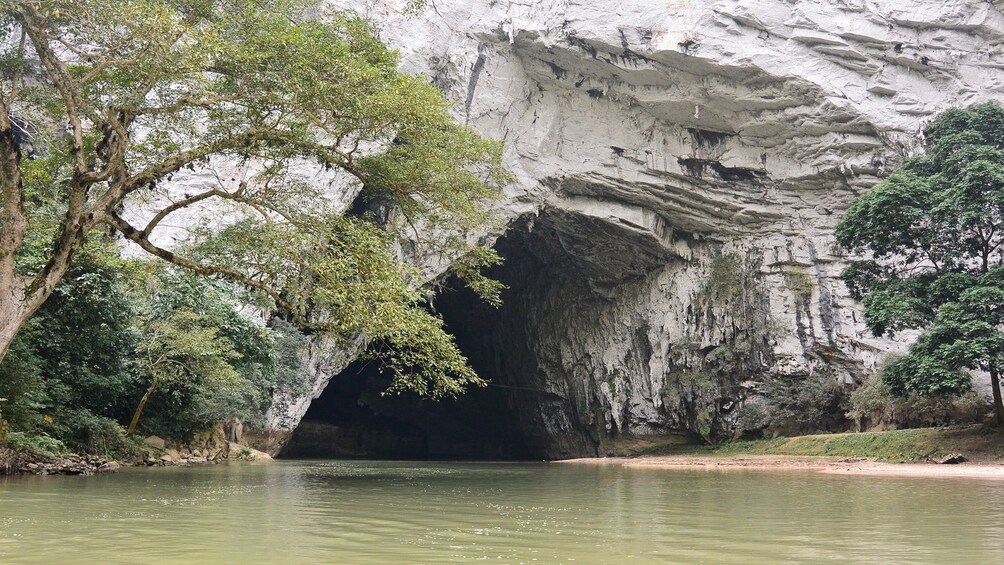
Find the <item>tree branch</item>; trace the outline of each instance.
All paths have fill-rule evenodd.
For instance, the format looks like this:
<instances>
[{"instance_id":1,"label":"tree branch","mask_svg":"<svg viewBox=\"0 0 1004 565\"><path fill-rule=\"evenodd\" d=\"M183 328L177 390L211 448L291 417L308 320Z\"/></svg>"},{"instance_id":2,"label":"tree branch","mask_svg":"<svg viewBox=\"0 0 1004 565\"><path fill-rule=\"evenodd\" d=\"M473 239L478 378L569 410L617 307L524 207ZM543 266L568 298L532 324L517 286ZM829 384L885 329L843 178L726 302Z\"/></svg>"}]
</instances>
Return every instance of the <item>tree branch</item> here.
<instances>
[{"instance_id":1,"label":"tree branch","mask_svg":"<svg viewBox=\"0 0 1004 565\"><path fill-rule=\"evenodd\" d=\"M259 290L271 298L278 307L288 312L292 317L295 323L307 329L328 329L327 325L312 322L299 313L294 305L285 299L279 291L260 281L254 279L239 271L226 267L204 264L177 254L154 244L149 240L149 234L139 230L113 212L102 218L102 222L111 226L120 232L127 239L137 244L145 251L167 262L187 270L206 276L215 276L225 278L251 289Z\"/></svg>"},{"instance_id":2,"label":"tree branch","mask_svg":"<svg viewBox=\"0 0 1004 565\"><path fill-rule=\"evenodd\" d=\"M71 148L74 158L74 173L81 176L89 170L84 153L82 114L95 124L100 124L102 120L87 109L78 87L63 63L49 45L50 37L36 20L41 17L30 3L22 3L23 9L19 14L22 27L27 34L47 73L49 79L60 93L64 103L71 126L73 142Z\"/></svg>"},{"instance_id":3,"label":"tree branch","mask_svg":"<svg viewBox=\"0 0 1004 565\"><path fill-rule=\"evenodd\" d=\"M18 46L18 67L12 80L10 92L4 98L0 103L9 108L16 99L19 85L22 79L25 66L25 51L26 33L22 28ZM4 111L5 115L9 111L5 107Z\"/></svg>"}]
</instances>

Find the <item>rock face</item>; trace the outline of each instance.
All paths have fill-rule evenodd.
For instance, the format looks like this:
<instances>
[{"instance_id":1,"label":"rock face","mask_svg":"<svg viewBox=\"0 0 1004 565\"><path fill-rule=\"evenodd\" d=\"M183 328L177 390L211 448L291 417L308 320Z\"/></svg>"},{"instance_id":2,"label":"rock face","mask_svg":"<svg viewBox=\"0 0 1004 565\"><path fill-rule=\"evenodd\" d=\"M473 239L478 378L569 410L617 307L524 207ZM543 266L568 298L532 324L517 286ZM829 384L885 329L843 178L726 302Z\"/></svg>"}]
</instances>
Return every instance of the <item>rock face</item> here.
<instances>
[{"instance_id":1,"label":"rock face","mask_svg":"<svg viewBox=\"0 0 1004 565\"><path fill-rule=\"evenodd\" d=\"M765 377L858 382L903 343L872 338L861 324L861 313L838 278L846 259L831 237L834 225L853 197L877 183L919 145L923 123L945 108L1004 97L1004 2L980 0L624 0L428 1L418 15L405 15L406 0L341 0L339 6L355 9L374 22L385 41L401 51L405 70L424 73L458 103L458 115L483 134L505 140L507 164L518 179L499 208L512 225L497 245L509 261L497 275L510 285L506 306L493 314L465 306L447 320L456 331L480 333L469 355L495 383L513 389L510 399L525 434L536 439L535 452L550 458L594 453L612 438L684 430L705 434L733 434L743 401ZM316 397L329 374L319 376Z\"/></svg>"}]
</instances>

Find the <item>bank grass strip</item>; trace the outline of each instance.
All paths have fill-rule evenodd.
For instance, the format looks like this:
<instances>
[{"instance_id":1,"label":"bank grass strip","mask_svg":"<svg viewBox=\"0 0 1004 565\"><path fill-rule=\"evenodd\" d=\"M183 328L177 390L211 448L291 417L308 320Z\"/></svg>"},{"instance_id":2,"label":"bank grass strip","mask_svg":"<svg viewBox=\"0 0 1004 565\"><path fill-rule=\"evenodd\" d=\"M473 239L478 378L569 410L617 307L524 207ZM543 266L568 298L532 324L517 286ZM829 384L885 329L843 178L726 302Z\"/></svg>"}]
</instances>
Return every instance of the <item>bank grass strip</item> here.
<instances>
[{"instance_id":1,"label":"bank grass strip","mask_svg":"<svg viewBox=\"0 0 1004 565\"><path fill-rule=\"evenodd\" d=\"M756 440L733 440L711 445L690 445L670 444L654 447L643 455L719 455L724 457L743 455L775 455L815 457L864 458L890 462L917 462L934 461L951 454L964 454L968 459L988 462L1004 460L1004 436L994 429L981 426L927 428L872 432L824 434Z\"/></svg>"}]
</instances>

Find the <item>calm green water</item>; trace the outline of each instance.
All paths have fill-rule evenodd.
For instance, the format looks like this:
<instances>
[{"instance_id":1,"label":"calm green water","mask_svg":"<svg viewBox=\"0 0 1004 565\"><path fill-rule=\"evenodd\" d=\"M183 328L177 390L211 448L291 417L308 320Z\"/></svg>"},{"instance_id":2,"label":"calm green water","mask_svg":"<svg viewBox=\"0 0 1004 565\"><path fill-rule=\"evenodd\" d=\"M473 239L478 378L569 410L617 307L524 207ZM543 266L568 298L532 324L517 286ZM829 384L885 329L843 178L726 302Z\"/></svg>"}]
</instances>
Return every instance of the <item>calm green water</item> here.
<instances>
[{"instance_id":1,"label":"calm green water","mask_svg":"<svg viewBox=\"0 0 1004 565\"><path fill-rule=\"evenodd\" d=\"M674 471L554 464L470 464L320 461L128 470L110 476L18 478L0 482L0 563L433 563L484 560L506 563L710 563L737 562L1004 563L1004 482L828 476L809 472Z\"/></svg>"}]
</instances>

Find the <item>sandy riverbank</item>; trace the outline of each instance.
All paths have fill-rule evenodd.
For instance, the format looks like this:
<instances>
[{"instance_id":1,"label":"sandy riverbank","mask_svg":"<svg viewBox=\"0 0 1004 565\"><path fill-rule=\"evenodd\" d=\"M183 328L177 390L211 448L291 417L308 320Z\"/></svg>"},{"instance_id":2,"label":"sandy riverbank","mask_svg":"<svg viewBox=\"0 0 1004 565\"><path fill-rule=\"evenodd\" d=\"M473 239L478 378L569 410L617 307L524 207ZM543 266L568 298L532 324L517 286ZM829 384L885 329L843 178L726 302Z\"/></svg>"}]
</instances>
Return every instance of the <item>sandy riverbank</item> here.
<instances>
[{"instance_id":1,"label":"sandy riverbank","mask_svg":"<svg viewBox=\"0 0 1004 565\"><path fill-rule=\"evenodd\" d=\"M593 458L570 459L558 462L565 464L620 465L627 467L648 469L725 471L734 470L779 471L807 471L841 475L857 475L903 477L946 478L964 478L994 480L1004 480L1004 464L978 464L970 463L950 464L918 463L889 463L853 458L849 459L764 455L712 456L682 455L660 456Z\"/></svg>"}]
</instances>

